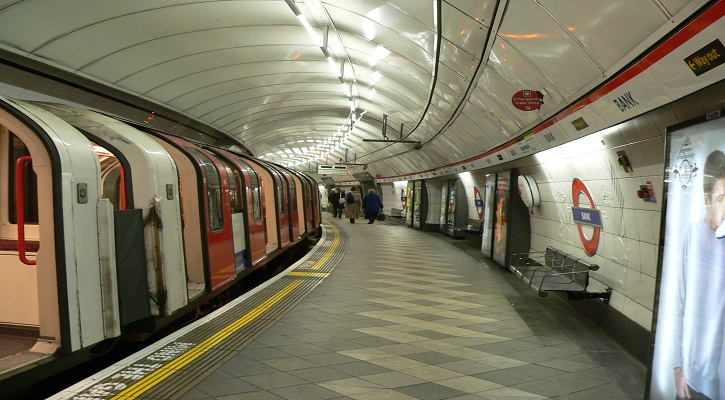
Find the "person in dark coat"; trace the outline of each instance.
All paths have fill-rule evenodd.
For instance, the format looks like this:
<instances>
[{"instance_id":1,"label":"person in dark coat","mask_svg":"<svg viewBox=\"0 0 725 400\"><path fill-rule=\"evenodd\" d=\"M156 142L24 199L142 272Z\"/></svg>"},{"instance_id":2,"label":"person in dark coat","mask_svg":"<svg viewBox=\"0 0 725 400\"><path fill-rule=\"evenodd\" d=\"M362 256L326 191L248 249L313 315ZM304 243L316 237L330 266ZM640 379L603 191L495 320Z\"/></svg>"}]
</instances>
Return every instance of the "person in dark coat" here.
<instances>
[{"instance_id":1,"label":"person in dark coat","mask_svg":"<svg viewBox=\"0 0 725 400\"><path fill-rule=\"evenodd\" d=\"M331 191L328 196L328 200L330 208L330 212L331 212L333 217L337 217L338 213L339 202L340 194L340 189L336 188L332 190Z\"/></svg>"},{"instance_id":2,"label":"person in dark coat","mask_svg":"<svg viewBox=\"0 0 725 400\"><path fill-rule=\"evenodd\" d=\"M382 198L378 195L374 189L369 189L367 193L363 199L363 207L365 214L365 218L369 220L368 224L373 224L377 218L379 213L383 208Z\"/></svg>"}]
</instances>

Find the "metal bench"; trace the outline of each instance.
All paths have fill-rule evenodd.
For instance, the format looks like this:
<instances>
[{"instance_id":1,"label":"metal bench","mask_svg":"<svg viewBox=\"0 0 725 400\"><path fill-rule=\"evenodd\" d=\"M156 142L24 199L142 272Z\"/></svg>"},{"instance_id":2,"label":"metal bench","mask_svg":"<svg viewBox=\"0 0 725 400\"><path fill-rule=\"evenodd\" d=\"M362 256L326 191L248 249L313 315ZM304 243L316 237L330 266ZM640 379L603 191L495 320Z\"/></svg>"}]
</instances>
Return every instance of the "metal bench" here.
<instances>
[{"instance_id":1,"label":"metal bench","mask_svg":"<svg viewBox=\"0 0 725 400\"><path fill-rule=\"evenodd\" d=\"M600 298L607 304L611 296L611 289L609 288L604 292L590 292L586 291L589 281L589 272L598 270L599 266L580 258L575 257L549 245L544 252L533 252L513 255L509 268L514 274L542 297L547 296L550 291L566 292L569 299L577 299Z\"/></svg>"}]
</instances>

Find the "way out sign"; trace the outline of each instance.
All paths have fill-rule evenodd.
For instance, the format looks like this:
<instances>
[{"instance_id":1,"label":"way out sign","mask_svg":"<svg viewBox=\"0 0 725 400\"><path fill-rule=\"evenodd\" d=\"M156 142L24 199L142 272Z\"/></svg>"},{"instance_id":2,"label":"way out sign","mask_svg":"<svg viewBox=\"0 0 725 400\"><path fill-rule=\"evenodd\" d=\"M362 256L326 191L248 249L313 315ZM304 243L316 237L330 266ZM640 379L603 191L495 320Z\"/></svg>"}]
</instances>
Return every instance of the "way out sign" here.
<instances>
[{"instance_id":1,"label":"way out sign","mask_svg":"<svg viewBox=\"0 0 725 400\"><path fill-rule=\"evenodd\" d=\"M540 91L530 90L522 90L515 93L512 97L512 102L513 106L520 110L525 111L530 111L539 109L543 103L543 99L544 95Z\"/></svg>"}]
</instances>

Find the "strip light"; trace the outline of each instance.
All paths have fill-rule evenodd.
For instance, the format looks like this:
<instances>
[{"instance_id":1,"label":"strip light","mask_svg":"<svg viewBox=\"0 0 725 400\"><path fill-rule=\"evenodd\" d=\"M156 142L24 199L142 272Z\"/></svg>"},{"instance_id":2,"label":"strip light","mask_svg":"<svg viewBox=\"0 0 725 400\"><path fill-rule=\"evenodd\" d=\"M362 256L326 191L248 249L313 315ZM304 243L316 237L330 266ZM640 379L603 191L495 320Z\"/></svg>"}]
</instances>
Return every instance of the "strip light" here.
<instances>
[{"instance_id":1,"label":"strip light","mask_svg":"<svg viewBox=\"0 0 725 400\"><path fill-rule=\"evenodd\" d=\"M327 49L327 38L326 31L323 37L319 36L312 26L311 26L295 3L295 0L285 0L285 2L299 20L315 43L321 50L329 64L333 72L341 81L343 90L349 101L353 121L355 121L355 103L349 86L344 80L344 59L338 64ZM326 150L328 154L343 145L345 137L342 137L339 145ZM346 131L348 137L351 130Z\"/></svg>"}]
</instances>

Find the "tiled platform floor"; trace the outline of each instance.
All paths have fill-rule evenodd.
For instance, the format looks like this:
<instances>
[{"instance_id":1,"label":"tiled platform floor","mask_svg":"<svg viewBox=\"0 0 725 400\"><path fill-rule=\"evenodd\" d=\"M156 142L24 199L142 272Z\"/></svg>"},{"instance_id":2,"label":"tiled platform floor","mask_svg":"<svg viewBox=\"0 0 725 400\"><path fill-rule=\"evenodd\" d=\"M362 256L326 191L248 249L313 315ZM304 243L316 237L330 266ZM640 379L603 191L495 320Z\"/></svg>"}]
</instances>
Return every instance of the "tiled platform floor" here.
<instances>
[{"instance_id":1,"label":"tiled platform floor","mask_svg":"<svg viewBox=\"0 0 725 400\"><path fill-rule=\"evenodd\" d=\"M352 225L345 219L333 219L326 213L327 222L349 236L349 246L341 262L329 276L293 309L234 358L185 395L184 399L262 400L281 399L460 399L512 400L553 398L575 400L598 399L643 399L646 369L597 328L569 308L564 300L555 296L540 298L497 265L483 261L473 252L462 251L456 243L442 235L422 233L391 222L368 224L363 219Z\"/></svg>"}]
</instances>

